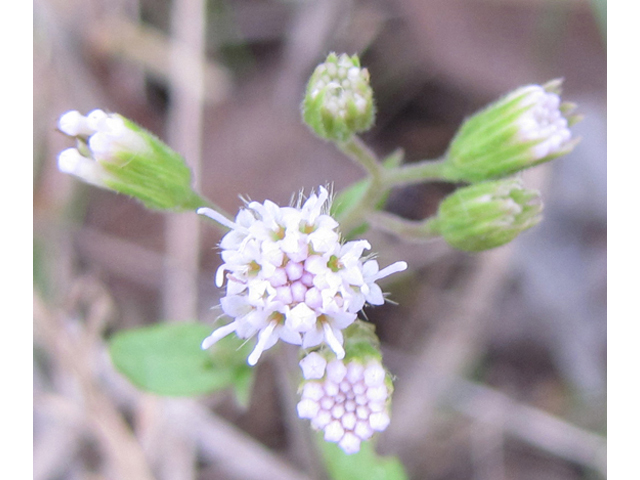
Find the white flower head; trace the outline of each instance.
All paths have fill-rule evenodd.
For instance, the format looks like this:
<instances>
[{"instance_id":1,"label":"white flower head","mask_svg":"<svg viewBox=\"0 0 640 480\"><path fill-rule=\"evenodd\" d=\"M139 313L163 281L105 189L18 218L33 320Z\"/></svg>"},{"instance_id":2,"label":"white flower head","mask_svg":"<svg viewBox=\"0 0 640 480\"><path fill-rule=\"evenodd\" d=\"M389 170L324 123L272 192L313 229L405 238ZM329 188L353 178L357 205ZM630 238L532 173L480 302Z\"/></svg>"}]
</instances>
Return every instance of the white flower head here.
<instances>
[{"instance_id":1,"label":"white flower head","mask_svg":"<svg viewBox=\"0 0 640 480\"><path fill-rule=\"evenodd\" d=\"M59 154L58 165L60 170L74 175L89 183L104 187L114 176L108 172L97 162L98 160L109 161L123 152L148 153L150 149L145 140L140 134L127 126L123 117L117 114L109 114L97 108L85 116L74 110L65 113L58 119L58 129L66 135L80 139L86 145L87 149L67 149ZM93 162L92 166L89 162Z\"/></svg>"},{"instance_id":2,"label":"white flower head","mask_svg":"<svg viewBox=\"0 0 640 480\"><path fill-rule=\"evenodd\" d=\"M58 159L58 167L60 171L73 175L88 183L105 188L108 181L113 178L95 159L90 149L69 148L60 152ZM97 122L88 120L96 117L95 112L99 112L106 116L102 110L95 110L93 116L90 115L84 116L76 110L65 112L58 120L58 129L66 135L82 139L87 146L89 141L92 136L99 132Z\"/></svg>"},{"instance_id":3,"label":"white flower head","mask_svg":"<svg viewBox=\"0 0 640 480\"><path fill-rule=\"evenodd\" d=\"M182 157L149 132L119 114L106 112L96 108L85 116L74 110L65 113L58 119L58 129L63 133L75 139L78 147L65 149L58 155L58 167L60 171L71 174L85 182L134 197L143 202L148 208L175 211L193 210L202 203L201 197L191 188L191 172Z\"/></svg>"},{"instance_id":4,"label":"white flower head","mask_svg":"<svg viewBox=\"0 0 640 480\"><path fill-rule=\"evenodd\" d=\"M339 56L330 56L325 63L319 65L309 85L310 96L313 100L324 91L324 107L337 117L346 118L348 113L347 109L348 103L352 102L356 110L362 113L366 111L369 98L369 74L367 69L360 67L358 59L349 57L346 53Z\"/></svg>"},{"instance_id":5,"label":"white flower head","mask_svg":"<svg viewBox=\"0 0 640 480\"><path fill-rule=\"evenodd\" d=\"M518 90L518 94L522 96L519 105L525 109L522 115L517 119L518 131L517 135L520 141L533 141L534 145L531 151L534 161L556 154L564 150L570 143L572 137L568 120L561 111L561 100L558 94L546 91L544 87L537 85L529 85Z\"/></svg>"},{"instance_id":6,"label":"white flower head","mask_svg":"<svg viewBox=\"0 0 640 480\"><path fill-rule=\"evenodd\" d=\"M301 390L301 399L297 406L298 417L305 419L309 419L313 428L317 430L323 430L325 440L336 443L348 454L358 453L362 441L370 439L374 433L384 431L390 422L389 413L390 390L385 370L377 360L370 359L366 364L353 360L346 364L340 360L333 360L326 365L326 373L319 378L316 371L313 376L308 376L308 364L317 362L316 356L309 360L311 353L299 363L306 379Z\"/></svg>"},{"instance_id":7,"label":"white flower head","mask_svg":"<svg viewBox=\"0 0 640 480\"><path fill-rule=\"evenodd\" d=\"M303 202L299 201L297 207L280 207L268 200L263 203L251 202L231 221L212 209L202 208L197 211L231 229L220 241L221 254L223 261L216 274L216 284L222 287L226 283L226 294L220 301L225 314L234 319L231 323L215 331L203 343L203 348L208 348L225 335L234 332L243 339L258 335L256 346L248 361L252 366L256 363L263 351L271 347L278 339L307 348L325 343L334 351L339 359L345 358L342 330L351 325L366 302L377 306L384 302L380 287L374 282L392 273L406 269L406 262L398 262L380 271L361 255L371 246L365 241L340 242L337 222L329 214L329 192L322 186Z\"/></svg>"}]
</instances>

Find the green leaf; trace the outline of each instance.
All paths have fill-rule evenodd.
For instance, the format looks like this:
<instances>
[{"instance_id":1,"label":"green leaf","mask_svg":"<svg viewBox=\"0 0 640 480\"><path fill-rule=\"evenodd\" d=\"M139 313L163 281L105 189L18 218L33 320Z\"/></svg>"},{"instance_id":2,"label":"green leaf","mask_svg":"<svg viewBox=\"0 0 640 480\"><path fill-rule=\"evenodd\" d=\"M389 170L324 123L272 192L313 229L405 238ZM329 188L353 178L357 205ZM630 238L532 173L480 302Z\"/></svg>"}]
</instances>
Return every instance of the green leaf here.
<instances>
[{"instance_id":1,"label":"green leaf","mask_svg":"<svg viewBox=\"0 0 640 480\"><path fill-rule=\"evenodd\" d=\"M363 179L356 182L340 192L335 198L332 203L330 213L333 217L338 219L345 214L361 199L369 185L369 179Z\"/></svg>"},{"instance_id":2,"label":"green leaf","mask_svg":"<svg viewBox=\"0 0 640 480\"><path fill-rule=\"evenodd\" d=\"M116 369L142 390L160 395L173 396L190 396L208 393L233 386L240 401L247 402L251 385L253 370L245 363L251 347L232 335L223 338L207 351L201 350L201 341L211 333L211 327L198 323L162 323L155 325L119 332L113 336L109 343L109 352Z\"/></svg>"},{"instance_id":3,"label":"green leaf","mask_svg":"<svg viewBox=\"0 0 640 480\"><path fill-rule=\"evenodd\" d=\"M407 480L408 478L404 468L397 457L380 457L376 453L371 442L362 442L360 452L348 456L337 444L324 441L320 433L316 436L325 464L326 469L333 480Z\"/></svg>"}]
</instances>

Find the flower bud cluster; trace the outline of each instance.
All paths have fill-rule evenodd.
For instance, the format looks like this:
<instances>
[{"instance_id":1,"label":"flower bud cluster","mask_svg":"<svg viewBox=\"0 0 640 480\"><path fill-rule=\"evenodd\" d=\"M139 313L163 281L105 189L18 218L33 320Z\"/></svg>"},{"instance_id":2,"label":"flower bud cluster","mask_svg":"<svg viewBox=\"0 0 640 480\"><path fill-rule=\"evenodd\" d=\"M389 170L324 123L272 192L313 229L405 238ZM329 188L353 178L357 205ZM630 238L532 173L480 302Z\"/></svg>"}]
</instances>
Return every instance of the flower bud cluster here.
<instances>
[{"instance_id":1,"label":"flower bud cluster","mask_svg":"<svg viewBox=\"0 0 640 480\"><path fill-rule=\"evenodd\" d=\"M221 287L226 280L226 294L221 300L221 308L234 321L214 331L201 345L205 349L233 331L242 338L258 337L255 348L248 359L248 364L255 365L263 351L274 345L278 340L308 348L326 343L340 359L345 355L342 330L352 324L365 304L380 305L384 303L384 296L376 281L388 275L406 269L406 262L397 262L379 271L378 261L361 256L371 246L365 239L341 244L336 222L328 213L329 192L321 186L317 194L313 194L302 204L295 207L280 207L271 201L251 202L237 214L235 221L230 221L214 210L207 208L198 209L198 213L206 215L231 229L222 239L220 245L223 262L216 274L216 284Z\"/></svg>"},{"instance_id":2,"label":"flower bud cluster","mask_svg":"<svg viewBox=\"0 0 640 480\"><path fill-rule=\"evenodd\" d=\"M579 118L570 114L575 105L560 102L560 81L553 81L543 86L537 85L529 85L517 89L473 116L465 122L453 140L447 155L446 172L447 178L457 181L477 182L503 177L547 161L571 151L577 142L572 136L569 126Z\"/></svg>"},{"instance_id":3,"label":"flower bud cluster","mask_svg":"<svg viewBox=\"0 0 640 480\"><path fill-rule=\"evenodd\" d=\"M303 102L303 116L305 121L314 131L320 137L336 141L346 141L355 133L368 130L373 124L375 113L373 98L373 92L369 84L369 74L367 69L361 68L358 56L351 57L345 54L338 56L332 52L324 62L316 68L309 81L305 98Z\"/></svg>"},{"instance_id":4,"label":"flower bud cluster","mask_svg":"<svg viewBox=\"0 0 640 480\"><path fill-rule=\"evenodd\" d=\"M153 135L122 116L97 109L84 116L75 110L64 113L58 120L58 129L63 133L77 140L77 147L64 150L58 155L58 167L62 172L71 174L90 184L132 196L140 200L149 208L175 210L194 209L204 203L191 187L191 172L181 157Z\"/></svg>"},{"instance_id":5,"label":"flower bud cluster","mask_svg":"<svg viewBox=\"0 0 640 480\"><path fill-rule=\"evenodd\" d=\"M391 392L391 383L385 370L378 360L371 358L364 362L355 359L345 362L335 359L328 363L323 356L316 352L312 352L301 360L300 364L305 380L302 385L301 399L297 406L297 411L300 418L311 420L312 427L317 430L324 430L324 440L336 443L348 454L358 453L362 441L370 439L375 433L385 430L390 421L388 412Z\"/></svg>"}]
</instances>

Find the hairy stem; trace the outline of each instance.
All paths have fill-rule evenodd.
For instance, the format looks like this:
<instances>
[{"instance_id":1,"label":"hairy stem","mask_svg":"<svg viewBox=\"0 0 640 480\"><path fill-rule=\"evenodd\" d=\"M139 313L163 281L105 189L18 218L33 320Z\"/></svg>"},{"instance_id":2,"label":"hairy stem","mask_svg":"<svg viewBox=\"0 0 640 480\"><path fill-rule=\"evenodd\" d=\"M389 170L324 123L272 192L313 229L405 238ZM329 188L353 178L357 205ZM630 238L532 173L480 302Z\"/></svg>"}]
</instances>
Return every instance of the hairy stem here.
<instances>
[{"instance_id":1,"label":"hairy stem","mask_svg":"<svg viewBox=\"0 0 640 480\"><path fill-rule=\"evenodd\" d=\"M354 135L348 141L337 144L341 151L358 163L361 164L368 174L368 182L365 191L355 204L350 207L340 219L341 224L344 232L348 232L363 223L368 213L374 210L388 189L385 185L385 170L375 154L372 150L368 148L360 138Z\"/></svg>"},{"instance_id":2,"label":"hairy stem","mask_svg":"<svg viewBox=\"0 0 640 480\"><path fill-rule=\"evenodd\" d=\"M453 181L452 177L448 178L445 169L445 158L434 160L425 160L407 165L399 166L382 164L375 154L359 137L354 135L348 141L336 144L340 150L366 170L367 174L367 186L360 198L343 213L339 219L344 232L348 232L362 224L378 208L381 201L391 188L428 181L439 180ZM432 225L421 224L411 225L388 213L384 218L384 223L397 233L401 231L410 234L409 230L414 229L413 237L428 238L437 236ZM382 222L381 218L373 216L377 221Z\"/></svg>"},{"instance_id":3,"label":"hairy stem","mask_svg":"<svg viewBox=\"0 0 640 480\"><path fill-rule=\"evenodd\" d=\"M386 180L390 186L407 185L420 183L428 181L454 181L456 180L448 175L445 169L446 161L446 157L434 160L425 160L401 166L387 171Z\"/></svg>"},{"instance_id":4,"label":"hairy stem","mask_svg":"<svg viewBox=\"0 0 640 480\"><path fill-rule=\"evenodd\" d=\"M399 236L409 239L424 241L434 239L440 237L437 225L437 216L420 221L413 221L404 219L384 211L375 211L369 213L367 219L376 227Z\"/></svg>"}]
</instances>

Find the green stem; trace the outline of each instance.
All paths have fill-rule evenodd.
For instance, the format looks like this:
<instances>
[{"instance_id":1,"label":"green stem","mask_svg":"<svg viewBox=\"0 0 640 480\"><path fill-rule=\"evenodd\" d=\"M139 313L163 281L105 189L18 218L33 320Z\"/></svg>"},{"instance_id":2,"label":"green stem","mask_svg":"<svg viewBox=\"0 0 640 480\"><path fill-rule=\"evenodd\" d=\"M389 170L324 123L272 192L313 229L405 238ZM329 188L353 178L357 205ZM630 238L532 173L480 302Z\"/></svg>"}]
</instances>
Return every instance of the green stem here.
<instances>
[{"instance_id":1,"label":"green stem","mask_svg":"<svg viewBox=\"0 0 640 480\"><path fill-rule=\"evenodd\" d=\"M360 138L354 135L348 141L337 144L338 148L344 153L362 166L368 172L367 185L365 191L358 201L349 208L339 219L342 229L346 234L363 223L368 212L373 211L379 203L388 189L385 186L385 170L375 154Z\"/></svg>"},{"instance_id":2,"label":"green stem","mask_svg":"<svg viewBox=\"0 0 640 480\"><path fill-rule=\"evenodd\" d=\"M381 180L384 173L384 169L374 152L357 136L353 135L349 140L337 144L338 148L349 157L361 165L369 174L373 178Z\"/></svg>"},{"instance_id":3,"label":"green stem","mask_svg":"<svg viewBox=\"0 0 640 480\"><path fill-rule=\"evenodd\" d=\"M438 230L438 217L433 217L420 221L415 221L407 220L384 211L374 211L369 214L367 218L376 227L404 238L424 241L441 237Z\"/></svg>"},{"instance_id":4,"label":"green stem","mask_svg":"<svg viewBox=\"0 0 640 480\"><path fill-rule=\"evenodd\" d=\"M347 233L361 225L370 218L378 218L376 211L382 200L392 187L422 183L428 181L444 181L453 182L458 181L448 171L446 157L433 160L425 160L401 166L385 165L378 159L376 155L358 136L354 135L348 140L337 144L339 149L367 171L367 185L365 191L355 203L338 218L344 232ZM402 231L408 235L422 238L436 236L431 221L409 223L391 215L386 215L386 222L395 232ZM397 223L393 225L392 218L397 219Z\"/></svg>"},{"instance_id":5,"label":"green stem","mask_svg":"<svg viewBox=\"0 0 640 480\"><path fill-rule=\"evenodd\" d=\"M369 214L375 211L386 194L392 187L421 183L427 181L457 181L447 171L446 157L435 160L426 160L397 167L393 166L384 166L373 151L355 134L349 140L336 144L340 150L365 169L368 175L366 189L358 201L354 204L338 218L344 232L348 232L365 222ZM426 233L422 231L421 236Z\"/></svg>"},{"instance_id":6,"label":"green stem","mask_svg":"<svg viewBox=\"0 0 640 480\"><path fill-rule=\"evenodd\" d=\"M386 181L389 186L407 185L421 183L427 181L456 181L446 170L446 157L435 160L422 160L417 162L404 165L386 172Z\"/></svg>"}]
</instances>

